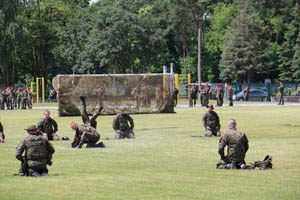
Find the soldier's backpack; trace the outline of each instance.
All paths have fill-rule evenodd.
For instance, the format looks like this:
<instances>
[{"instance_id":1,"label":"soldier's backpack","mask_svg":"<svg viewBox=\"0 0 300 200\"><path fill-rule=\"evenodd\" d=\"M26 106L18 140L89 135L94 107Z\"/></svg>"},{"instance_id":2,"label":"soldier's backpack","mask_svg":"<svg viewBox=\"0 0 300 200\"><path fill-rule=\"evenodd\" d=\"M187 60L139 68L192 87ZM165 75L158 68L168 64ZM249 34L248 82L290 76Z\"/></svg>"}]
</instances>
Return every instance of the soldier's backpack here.
<instances>
[{"instance_id":1,"label":"soldier's backpack","mask_svg":"<svg viewBox=\"0 0 300 200\"><path fill-rule=\"evenodd\" d=\"M268 155L264 158L264 160L262 161L257 161L253 163L250 163L252 164L248 167L251 169L263 170L268 169L272 169L272 156Z\"/></svg>"}]
</instances>

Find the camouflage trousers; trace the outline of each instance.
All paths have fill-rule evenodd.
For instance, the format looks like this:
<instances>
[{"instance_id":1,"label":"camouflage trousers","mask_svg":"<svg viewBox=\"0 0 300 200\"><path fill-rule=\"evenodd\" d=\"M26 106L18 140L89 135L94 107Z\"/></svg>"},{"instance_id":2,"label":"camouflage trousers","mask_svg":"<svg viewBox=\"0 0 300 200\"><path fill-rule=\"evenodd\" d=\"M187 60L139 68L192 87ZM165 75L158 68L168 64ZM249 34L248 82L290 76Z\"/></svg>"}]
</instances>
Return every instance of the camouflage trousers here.
<instances>
[{"instance_id":1,"label":"camouflage trousers","mask_svg":"<svg viewBox=\"0 0 300 200\"><path fill-rule=\"evenodd\" d=\"M80 144L82 145L83 143L96 144L100 138L100 135L98 133L84 132L83 133L81 137Z\"/></svg>"},{"instance_id":2,"label":"camouflage trousers","mask_svg":"<svg viewBox=\"0 0 300 200\"><path fill-rule=\"evenodd\" d=\"M135 135L133 131L131 130L124 130L126 131L117 130L115 135L115 139L124 139L126 138L131 139L135 139Z\"/></svg>"},{"instance_id":3,"label":"camouflage trousers","mask_svg":"<svg viewBox=\"0 0 300 200\"><path fill-rule=\"evenodd\" d=\"M217 137L221 136L221 132L220 132L219 128L213 127L214 128L208 127L206 129L205 136L209 137L214 136L219 136Z\"/></svg>"}]
</instances>

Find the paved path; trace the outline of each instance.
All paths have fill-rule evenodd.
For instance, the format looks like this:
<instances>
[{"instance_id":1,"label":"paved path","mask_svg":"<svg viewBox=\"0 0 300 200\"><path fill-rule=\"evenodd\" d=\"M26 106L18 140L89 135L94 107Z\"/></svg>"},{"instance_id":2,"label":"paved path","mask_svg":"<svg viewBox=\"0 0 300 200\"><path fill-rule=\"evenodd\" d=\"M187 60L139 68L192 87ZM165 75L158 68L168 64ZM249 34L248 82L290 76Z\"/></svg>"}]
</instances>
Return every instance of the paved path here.
<instances>
[{"instance_id":1,"label":"paved path","mask_svg":"<svg viewBox=\"0 0 300 200\"><path fill-rule=\"evenodd\" d=\"M237 104L234 104L234 107L242 107L255 106L259 107L264 106L276 106L274 107L283 106L300 106L300 103L285 103L285 105L278 105L275 103L241 103ZM41 110L50 109L58 109L58 107L56 106L40 106L38 107L33 107L33 109L43 109ZM189 106L186 104L179 104L175 107L178 108L185 108ZM196 104L196 107L201 107L201 104ZM228 104L224 104L223 107L229 107Z\"/></svg>"}]
</instances>

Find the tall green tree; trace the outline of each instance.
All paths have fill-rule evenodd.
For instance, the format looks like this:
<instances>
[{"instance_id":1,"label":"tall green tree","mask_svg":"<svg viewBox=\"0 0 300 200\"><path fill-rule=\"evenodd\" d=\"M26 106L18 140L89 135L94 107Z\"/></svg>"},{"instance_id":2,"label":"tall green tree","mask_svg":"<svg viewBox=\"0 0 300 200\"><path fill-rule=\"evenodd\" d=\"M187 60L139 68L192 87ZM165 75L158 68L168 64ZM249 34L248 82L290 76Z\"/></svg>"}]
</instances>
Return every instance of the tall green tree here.
<instances>
[{"instance_id":1,"label":"tall green tree","mask_svg":"<svg viewBox=\"0 0 300 200\"><path fill-rule=\"evenodd\" d=\"M248 7L244 7L241 11L237 17L232 23L230 29L227 34L227 42L226 42L220 63L221 68L222 66L221 78L225 81L232 82L230 81L239 82L246 82L263 81L258 79L258 75L265 72L265 68L268 68L269 64L268 56L265 51L266 51L267 47L265 31L260 22L256 17L256 15L251 15L247 12L249 12Z\"/></svg>"},{"instance_id":2,"label":"tall green tree","mask_svg":"<svg viewBox=\"0 0 300 200\"><path fill-rule=\"evenodd\" d=\"M300 30L300 20L299 5L297 2L291 14L292 16L292 20L288 25L288 29L284 36L285 40L282 45L279 54L280 59L280 63L279 67L280 73L279 77L281 81L295 81L294 77L295 77L294 73L298 73L297 66L293 65L293 60L296 64L297 56L294 59L295 53L298 54L296 51L298 49L297 46L299 42L299 40L297 40Z\"/></svg>"}]
</instances>

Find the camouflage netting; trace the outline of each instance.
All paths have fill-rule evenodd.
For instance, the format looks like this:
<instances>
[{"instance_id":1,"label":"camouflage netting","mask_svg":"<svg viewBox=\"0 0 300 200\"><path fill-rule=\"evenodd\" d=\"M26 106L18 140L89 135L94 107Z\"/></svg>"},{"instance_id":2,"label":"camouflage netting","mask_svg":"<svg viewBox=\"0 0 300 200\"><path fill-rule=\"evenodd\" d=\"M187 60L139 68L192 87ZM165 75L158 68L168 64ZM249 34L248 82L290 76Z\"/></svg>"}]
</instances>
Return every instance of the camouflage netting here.
<instances>
[{"instance_id":1,"label":"camouflage netting","mask_svg":"<svg viewBox=\"0 0 300 200\"><path fill-rule=\"evenodd\" d=\"M129 113L170 113L174 112L172 97L174 77L173 75L151 74L141 74L137 75L123 74L116 74L114 75L57 75L52 81L53 86L58 95L58 102L59 116L76 116L80 115L81 103L79 96L86 96L87 108L87 112L90 114L94 113L101 105L105 106L105 109L101 112L104 114L114 114L119 113L120 108L125 107Z\"/></svg>"}]
</instances>

